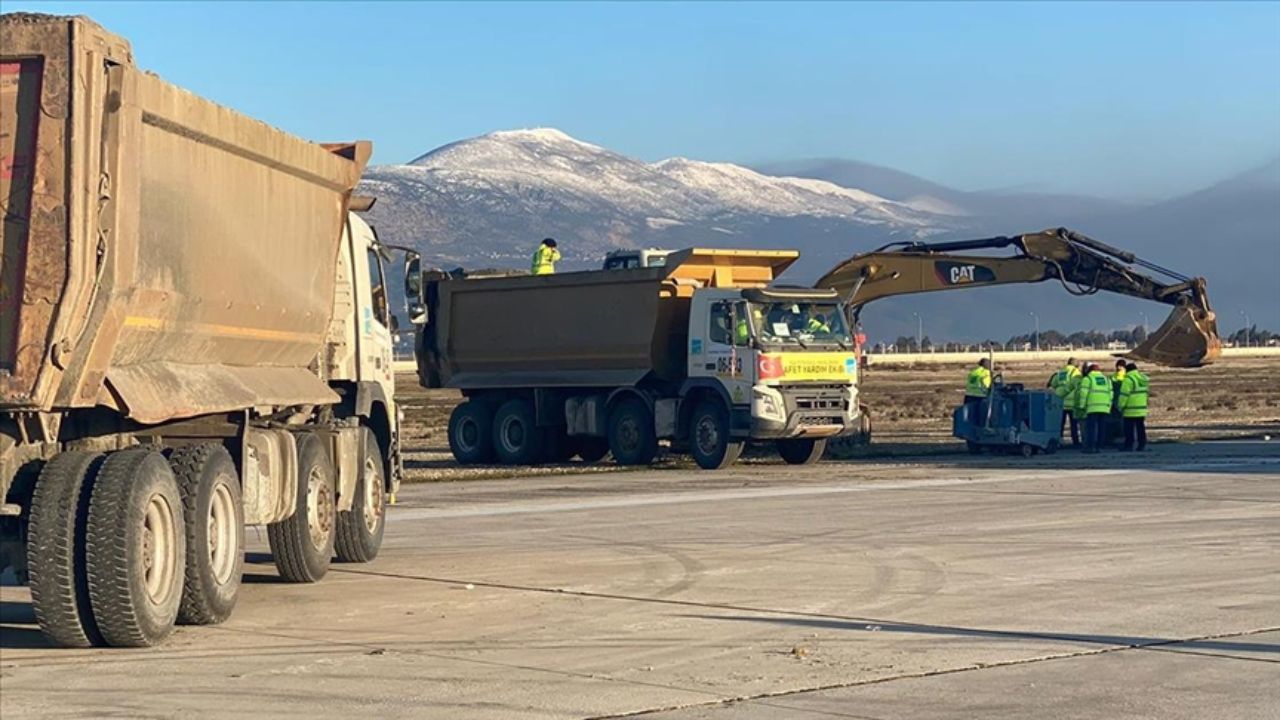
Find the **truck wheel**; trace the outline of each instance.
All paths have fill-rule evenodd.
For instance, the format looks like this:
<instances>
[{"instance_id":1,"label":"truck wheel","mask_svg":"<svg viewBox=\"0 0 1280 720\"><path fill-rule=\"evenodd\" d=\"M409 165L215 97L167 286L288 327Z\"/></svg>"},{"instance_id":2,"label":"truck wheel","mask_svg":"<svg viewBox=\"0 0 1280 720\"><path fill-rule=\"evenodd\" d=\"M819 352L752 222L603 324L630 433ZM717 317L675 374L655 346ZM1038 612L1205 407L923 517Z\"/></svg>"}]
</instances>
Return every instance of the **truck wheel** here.
<instances>
[{"instance_id":1,"label":"truck wheel","mask_svg":"<svg viewBox=\"0 0 1280 720\"><path fill-rule=\"evenodd\" d=\"M319 581L327 573L334 550L335 500L335 473L323 441L311 432L298 435L298 469L297 494L294 514L282 521L268 525L268 541L280 576L289 582L310 583Z\"/></svg>"},{"instance_id":2,"label":"truck wheel","mask_svg":"<svg viewBox=\"0 0 1280 720\"><path fill-rule=\"evenodd\" d=\"M744 442L731 440L729 411L718 400L704 400L698 403L691 418L691 433L690 450L700 468L711 470L723 469L736 462L744 446Z\"/></svg>"},{"instance_id":3,"label":"truck wheel","mask_svg":"<svg viewBox=\"0 0 1280 720\"><path fill-rule=\"evenodd\" d=\"M541 452L541 433L536 426L533 407L528 401L521 398L514 398L502 404L494 415L493 426L493 446L499 461L504 464L513 465L528 465L536 462Z\"/></svg>"},{"instance_id":4,"label":"truck wheel","mask_svg":"<svg viewBox=\"0 0 1280 720\"><path fill-rule=\"evenodd\" d=\"M169 457L181 494L186 522L186 575L177 621L182 624L199 625L218 624L229 617L237 601L243 572L244 552L244 523L240 484L234 462L226 449L219 443L207 443L176 449Z\"/></svg>"},{"instance_id":5,"label":"truck wheel","mask_svg":"<svg viewBox=\"0 0 1280 720\"><path fill-rule=\"evenodd\" d=\"M607 438L588 436L576 436L571 438L579 458L587 463L595 463L601 461L609 452L609 443Z\"/></svg>"},{"instance_id":6,"label":"truck wheel","mask_svg":"<svg viewBox=\"0 0 1280 720\"><path fill-rule=\"evenodd\" d=\"M361 475L358 479L351 511L338 512L335 546L338 559L343 562L365 563L373 560L379 552L385 530L385 514L386 488L383 458L376 436L369 428L363 428Z\"/></svg>"},{"instance_id":7,"label":"truck wheel","mask_svg":"<svg viewBox=\"0 0 1280 720\"><path fill-rule=\"evenodd\" d=\"M101 461L102 455L89 452L64 452L46 463L39 474L31 501L26 552L33 609L42 632L54 644L65 647L89 647L103 643L91 610L85 559L85 536L92 479Z\"/></svg>"},{"instance_id":8,"label":"truck wheel","mask_svg":"<svg viewBox=\"0 0 1280 720\"><path fill-rule=\"evenodd\" d=\"M481 464L491 462L494 456L493 436L492 432L493 418L491 408L487 403L471 400L456 406L450 417L447 434L450 449L457 462L466 465Z\"/></svg>"},{"instance_id":9,"label":"truck wheel","mask_svg":"<svg viewBox=\"0 0 1280 720\"><path fill-rule=\"evenodd\" d=\"M657 453L658 447L653 418L646 404L637 397L629 397L619 401L610 412L608 423L608 446L617 464L627 466L651 464Z\"/></svg>"},{"instance_id":10,"label":"truck wheel","mask_svg":"<svg viewBox=\"0 0 1280 720\"><path fill-rule=\"evenodd\" d=\"M172 631L182 599L186 557L186 538L182 497L171 467L160 452L142 446L108 454L94 483L89 508L86 543L86 553L90 599L96 621L105 641L112 646L144 647L156 644Z\"/></svg>"},{"instance_id":11,"label":"truck wheel","mask_svg":"<svg viewBox=\"0 0 1280 720\"><path fill-rule=\"evenodd\" d=\"M793 439L777 441L778 452L786 463L794 465L806 465L818 462L823 457L828 442L824 439Z\"/></svg>"}]
</instances>

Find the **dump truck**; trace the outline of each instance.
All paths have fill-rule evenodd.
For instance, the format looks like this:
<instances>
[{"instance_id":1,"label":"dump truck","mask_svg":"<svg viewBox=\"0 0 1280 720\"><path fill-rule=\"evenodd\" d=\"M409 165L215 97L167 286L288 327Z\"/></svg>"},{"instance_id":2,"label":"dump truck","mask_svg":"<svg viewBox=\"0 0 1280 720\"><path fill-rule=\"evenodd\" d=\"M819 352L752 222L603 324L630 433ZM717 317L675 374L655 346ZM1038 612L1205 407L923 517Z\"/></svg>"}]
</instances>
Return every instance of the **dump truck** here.
<instances>
[{"instance_id":1,"label":"dump truck","mask_svg":"<svg viewBox=\"0 0 1280 720\"><path fill-rule=\"evenodd\" d=\"M821 458L827 439L858 429L857 354L845 323L846 312L835 291L772 286L773 280L799 257L795 251L690 249L670 253L663 266L575 272L541 276L459 276L441 271L422 273L414 259L406 269L406 290L418 328L417 348L420 379L427 388L458 388L466 397L449 418L448 445L459 463L527 464L578 457L593 462L610 453L620 465L650 464L665 439L674 451L690 453L702 469L719 469L734 463L747 441L772 441L787 463L811 463Z\"/></svg>"},{"instance_id":2,"label":"dump truck","mask_svg":"<svg viewBox=\"0 0 1280 720\"><path fill-rule=\"evenodd\" d=\"M352 212L369 204L352 193L372 150L368 142L322 145L306 142L181 89L135 66L130 44L84 17L0 15L0 201L4 203L0 291L0 563L30 585L35 617L48 639L64 646L143 646L159 642L177 623L206 625L226 619L235 605L243 569L245 525L265 525L278 572L286 581L315 582L325 574L333 558L362 563L377 555L385 526L384 508L401 475L391 361L391 327L379 244L373 230Z\"/></svg>"}]
</instances>

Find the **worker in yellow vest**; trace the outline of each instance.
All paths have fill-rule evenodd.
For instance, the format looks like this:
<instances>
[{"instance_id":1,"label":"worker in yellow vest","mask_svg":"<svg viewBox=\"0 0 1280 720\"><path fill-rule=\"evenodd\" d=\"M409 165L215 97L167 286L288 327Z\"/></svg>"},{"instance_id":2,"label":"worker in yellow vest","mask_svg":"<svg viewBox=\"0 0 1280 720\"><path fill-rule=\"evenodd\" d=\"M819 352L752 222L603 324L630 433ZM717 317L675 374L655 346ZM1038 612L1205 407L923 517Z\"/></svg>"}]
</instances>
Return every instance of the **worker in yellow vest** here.
<instances>
[{"instance_id":1,"label":"worker in yellow vest","mask_svg":"<svg viewBox=\"0 0 1280 720\"><path fill-rule=\"evenodd\" d=\"M987 358L981 358L966 378L964 403L970 422L978 422L975 413L981 413L981 404L986 398L992 383L992 377L990 362Z\"/></svg>"},{"instance_id":2,"label":"worker in yellow vest","mask_svg":"<svg viewBox=\"0 0 1280 720\"><path fill-rule=\"evenodd\" d=\"M1060 435L1069 421L1070 431L1073 445L1079 445L1079 424L1074 413L1074 394L1081 372L1074 358L1069 358L1066 365L1051 376L1048 385L1055 395L1063 401L1063 417Z\"/></svg>"},{"instance_id":3,"label":"worker in yellow vest","mask_svg":"<svg viewBox=\"0 0 1280 720\"><path fill-rule=\"evenodd\" d=\"M1102 372L1097 364L1091 364L1088 373L1082 378L1079 393L1083 393L1086 417L1084 453L1098 453L1104 443L1105 426L1113 404L1113 391L1110 379Z\"/></svg>"},{"instance_id":4,"label":"worker in yellow vest","mask_svg":"<svg viewBox=\"0 0 1280 720\"><path fill-rule=\"evenodd\" d=\"M1118 398L1122 384L1125 378L1127 367L1127 361L1119 358L1116 362L1115 369L1111 377L1113 393L1113 398ZM1120 410L1113 400L1113 405L1112 412L1118 414Z\"/></svg>"},{"instance_id":5,"label":"worker in yellow vest","mask_svg":"<svg viewBox=\"0 0 1280 720\"><path fill-rule=\"evenodd\" d=\"M1136 363L1129 362L1126 367L1126 372L1117 403L1123 418L1124 442L1123 451L1144 451L1147 443L1145 420L1148 410L1149 378L1138 369Z\"/></svg>"},{"instance_id":6,"label":"worker in yellow vest","mask_svg":"<svg viewBox=\"0 0 1280 720\"><path fill-rule=\"evenodd\" d=\"M532 275L538 275L555 274L555 263L561 259L561 255L557 248L557 242L551 238L546 238L542 242L532 257L531 270Z\"/></svg>"}]
</instances>

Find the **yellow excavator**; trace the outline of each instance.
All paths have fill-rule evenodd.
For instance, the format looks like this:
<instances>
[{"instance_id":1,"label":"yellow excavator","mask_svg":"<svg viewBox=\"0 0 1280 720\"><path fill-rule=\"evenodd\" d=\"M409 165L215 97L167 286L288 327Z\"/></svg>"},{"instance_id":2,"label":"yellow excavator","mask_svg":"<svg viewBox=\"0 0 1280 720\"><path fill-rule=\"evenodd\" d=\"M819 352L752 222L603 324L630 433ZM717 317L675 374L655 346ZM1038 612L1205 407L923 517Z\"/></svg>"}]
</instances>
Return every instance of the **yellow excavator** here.
<instances>
[{"instance_id":1,"label":"yellow excavator","mask_svg":"<svg viewBox=\"0 0 1280 720\"><path fill-rule=\"evenodd\" d=\"M1071 295L1091 295L1103 290L1172 305L1174 309L1164 323L1125 357L1171 367L1197 367L1210 364L1220 356L1222 345L1208 299L1205 278L1184 276L1064 227L1025 235L937 243L899 242L849 258L824 275L815 285L838 290L850 307L855 327L862 307L874 300L898 295L997 285L1058 280ZM962 254L970 251L1010 249L1014 251L1012 255L992 257ZM1143 270L1169 279L1157 280Z\"/></svg>"}]
</instances>

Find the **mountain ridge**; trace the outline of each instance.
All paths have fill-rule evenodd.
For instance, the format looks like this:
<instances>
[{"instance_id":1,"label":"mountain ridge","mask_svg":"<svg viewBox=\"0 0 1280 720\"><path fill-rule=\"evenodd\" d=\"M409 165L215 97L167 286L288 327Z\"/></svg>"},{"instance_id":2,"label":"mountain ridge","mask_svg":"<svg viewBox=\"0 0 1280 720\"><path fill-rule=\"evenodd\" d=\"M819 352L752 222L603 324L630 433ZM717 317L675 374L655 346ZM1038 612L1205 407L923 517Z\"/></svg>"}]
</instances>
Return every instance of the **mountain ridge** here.
<instances>
[{"instance_id":1,"label":"mountain ridge","mask_svg":"<svg viewBox=\"0 0 1280 720\"><path fill-rule=\"evenodd\" d=\"M380 198L369 217L385 239L419 248L428 264L444 267L524 267L539 239L549 236L560 239L564 270L596 268L605 253L616 248L704 246L799 249L802 255L785 280L807 284L842 259L892 241L966 238L1033 231L1055 226L1070 226L1164 265L1209 278L1211 294L1221 307L1249 307L1252 318L1271 326L1277 320L1260 293L1277 277L1275 240L1280 237L1280 159L1183 197L1142 207L1081 196L1051 196L958 191L900 171L855 161L840 161L836 168L873 169L858 176L767 175L758 168L678 157L648 163L573 137L553 127L499 131L442 145L403 164L369 167L360 191ZM1043 327L1098 327L1098 318L1130 328L1124 318L1154 313L1148 303L1106 295L1063 304L1059 289L1046 284L894 298L878 302L865 318L875 338L915 333L915 315L929 318L930 332L953 339L982 339L1024 332L1030 310L1038 310ZM1215 237L1215 252L1203 253L1203 237ZM848 187L834 180L860 179L863 187ZM1251 261L1229 260L1219 248ZM796 163L783 170L805 170Z\"/></svg>"}]
</instances>

